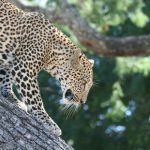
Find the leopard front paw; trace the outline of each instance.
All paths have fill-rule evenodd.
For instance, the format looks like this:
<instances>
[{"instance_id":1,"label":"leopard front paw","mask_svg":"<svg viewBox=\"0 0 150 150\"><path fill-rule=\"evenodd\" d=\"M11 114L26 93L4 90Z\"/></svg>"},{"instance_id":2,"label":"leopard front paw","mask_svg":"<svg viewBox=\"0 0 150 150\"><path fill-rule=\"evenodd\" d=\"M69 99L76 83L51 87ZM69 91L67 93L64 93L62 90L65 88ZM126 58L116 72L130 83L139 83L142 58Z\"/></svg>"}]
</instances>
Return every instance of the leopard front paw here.
<instances>
[{"instance_id":1,"label":"leopard front paw","mask_svg":"<svg viewBox=\"0 0 150 150\"><path fill-rule=\"evenodd\" d=\"M4 97L8 97L9 94L8 90L3 87L1 87L0 91L2 96Z\"/></svg>"},{"instance_id":2,"label":"leopard front paw","mask_svg":"<svg viewBox=\"0 0 150 150\"><path fill-rule=\"evenodd\" d=\"M38 110L40 111L32 109L31 108L32 112L32 115L34 115L38 121L42 122L44 127L50 131L50 133L57 135L55 136L59 136L63 133L62 132L58 125L54 122L52 118L48 116L48 114L44 111Z\"/></svg>"},{"instance_id":3,"label":"leopard front paw","mask_svg":"<svg viewBox=\"0 0 150 150\"><path fill-rule=\"evenodd\" d=\"M26 104L24 104L26 103L19 100L18 101L17 99L16 104L18 107L26 112L28 112L28 109Z\"/></svg>"},{"instance_id":4,"label":"leopard front paw","mask_svg":"<svg viewBox=\"0 0 150 150\"><path fill-rule=\"evenodd\" d=\"M51 133L56 135L57 136L61 136L62 132L58 125L56 123L52 123L50 124L44 123L45 128L47 128Z\"/></svg>"},{"instance_id":5,"label":"leopard front paw","mask_svg":"<svg viewBox=\"0 0 150 150\"><path fill-rule=\"evenodd\" d=\"M0 93L3 97L7 98L12 101L17 101L17 100L14 96L10 91L9 89L2 87L1 86Z\"/></svg>"}]
</instances>

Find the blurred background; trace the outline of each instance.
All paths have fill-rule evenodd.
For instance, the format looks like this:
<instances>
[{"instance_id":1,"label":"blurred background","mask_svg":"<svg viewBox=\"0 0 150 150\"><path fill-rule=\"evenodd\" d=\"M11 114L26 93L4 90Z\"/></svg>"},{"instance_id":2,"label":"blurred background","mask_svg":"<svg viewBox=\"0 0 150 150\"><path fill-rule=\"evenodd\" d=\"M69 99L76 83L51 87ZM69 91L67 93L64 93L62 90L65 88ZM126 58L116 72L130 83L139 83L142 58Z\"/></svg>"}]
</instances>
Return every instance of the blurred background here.
<instances>
[{"instance_id":1,"label":"blurred background","mask_svg":"<svg viewBox=\"0 0 150 150\"><path fill-rule=\"evenodd\" d=\"M95 60L94 71L94 84L89 94L86 104L80 107L78 111L73 115L68 115L61 110L59 102L62 95L59 83L46 72L42 71L39 76L39 81L42 97L44 100L46 110L59 125L63 133L62 137L67 143L71 145L77 150L146 150L150 150L150 57L144 54L140 56L124 57L104 55L98 54L80 44L80 43L72 30L66 25L55 23L56 26L72 39L73 42L80 47L87 57ZM102 35L108 37L122 37L146 35L150 34L150 0L68 0L68 3L77 9L82 17L86 18L85 19L92 28ZM22 0L23 4L33 6L38 6L44 9L56 9L59 11L62 0Z\"/></svg>"}]
</instances>

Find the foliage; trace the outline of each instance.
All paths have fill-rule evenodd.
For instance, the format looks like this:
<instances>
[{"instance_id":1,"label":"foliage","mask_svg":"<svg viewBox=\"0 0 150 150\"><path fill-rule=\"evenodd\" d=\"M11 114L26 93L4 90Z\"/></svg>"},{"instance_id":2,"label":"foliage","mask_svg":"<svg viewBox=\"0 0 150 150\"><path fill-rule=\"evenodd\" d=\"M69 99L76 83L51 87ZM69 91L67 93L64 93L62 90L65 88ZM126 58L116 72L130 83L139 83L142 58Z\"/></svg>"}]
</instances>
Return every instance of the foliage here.
<instances>
[{"instance_id":1,"label":"foliage","mask_svg":"<svg viewBox=\"0 0 150 150\"><path fill-rule=\"evenodd\" d=\"M100 150L98 149L107 150L149 150L150 144L150 64L150 57L128 57L124 58L120 57L116 58L105 57L94 54L79 45L77 39L67 27L61 26L62 31L66 34L78 45L83 49L88 57L95 60L94 73L94 80L95 84L91 90L86 104L80 107L77 113L69 119L66 119L66 115L60 111L59 104L59 99L61 99L61 91L58 82L52 78L45 72L41 72L39 76L39 81L41 90L41 94L44 100L45 106L46 109L55 121L59 124L63 131L63 138L70 144L74 146L76 150ZM82 14L93 27L107 35L114 36L124 36L133 35L150 34L149 22L150 12L149 13L150 5L150 0L73 0L69 0L69 2L78 8ZM54 0L48 0L43 4L46 8L52 5L58 7L61 1L57 0L57 4ZM38 0L36 0L36 1L38 5Z\"/></svg>"},{"instance_id":2,"label":"foliage","mask_svg":"<svg viewBox=\"0 0 150 150\"><path fill-rule=\"evenodd\" d=\"M148 16L143 12L144 2L141 0L69 0L69 2L70 2L77 5L80 10L81 14L86 17L89 22L90 23L97 27L96 28L101 30L101 31L105 30L104 31L108 30L110 26L115 26L125 22L128 19L139 27L144 27L148 20Z\"/></svg>"}]
</instances>

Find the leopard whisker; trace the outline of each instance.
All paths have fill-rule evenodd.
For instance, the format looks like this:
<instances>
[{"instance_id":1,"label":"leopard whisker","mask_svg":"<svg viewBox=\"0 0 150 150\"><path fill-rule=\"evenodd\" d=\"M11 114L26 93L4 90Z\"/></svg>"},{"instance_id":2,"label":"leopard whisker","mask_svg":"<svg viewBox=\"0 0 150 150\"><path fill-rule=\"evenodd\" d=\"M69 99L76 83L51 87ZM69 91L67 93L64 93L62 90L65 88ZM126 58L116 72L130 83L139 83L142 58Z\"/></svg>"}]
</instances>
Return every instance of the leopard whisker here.
<instances>
[{"instance_id":1,"label":"leopard whisker","mask_svg":"<svg viewBox=\"0 0 150 150\"><path fill-rule=\"evenodd\" d=\"M75 94L74 93L74 98L76 99L73 99L77 102L79 102L80 101L77 95Z\"/></svg>"},{"instance_id":2,"label":"leopard whisker","mask_svg":"<svg viewBox=\"0 0 150 150\"><path fill-rule=\"evenodd\" d=\"M67 118L65 119L71 118L73 110L73 104L71 104L68 110Z\"/></svg>"}]
</instances>

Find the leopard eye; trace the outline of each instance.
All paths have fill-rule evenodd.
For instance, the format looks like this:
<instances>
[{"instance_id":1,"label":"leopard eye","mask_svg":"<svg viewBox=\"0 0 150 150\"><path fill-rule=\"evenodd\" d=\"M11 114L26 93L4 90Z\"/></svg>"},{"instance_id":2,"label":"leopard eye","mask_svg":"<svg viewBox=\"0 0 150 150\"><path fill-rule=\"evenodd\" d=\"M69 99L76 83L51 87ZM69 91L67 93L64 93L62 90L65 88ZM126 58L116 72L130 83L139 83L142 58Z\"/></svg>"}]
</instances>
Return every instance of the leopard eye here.
<instances>
[{"instance_id":1,"label":"leopard eye","mask_svg":"<svg viewBox=\"0 0 150 150\"><path fill-rule=\"evenodd\" d=\"M88 83L87 78L83 78L83 80L82 78L84 86Z\"/></svg>"}]
</instances>

